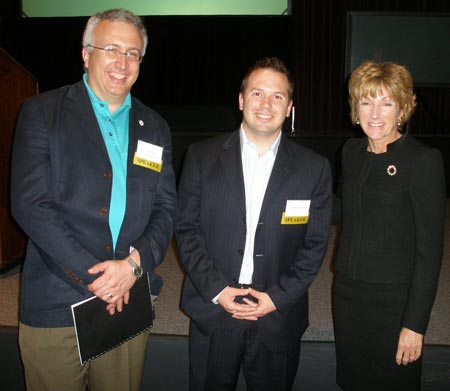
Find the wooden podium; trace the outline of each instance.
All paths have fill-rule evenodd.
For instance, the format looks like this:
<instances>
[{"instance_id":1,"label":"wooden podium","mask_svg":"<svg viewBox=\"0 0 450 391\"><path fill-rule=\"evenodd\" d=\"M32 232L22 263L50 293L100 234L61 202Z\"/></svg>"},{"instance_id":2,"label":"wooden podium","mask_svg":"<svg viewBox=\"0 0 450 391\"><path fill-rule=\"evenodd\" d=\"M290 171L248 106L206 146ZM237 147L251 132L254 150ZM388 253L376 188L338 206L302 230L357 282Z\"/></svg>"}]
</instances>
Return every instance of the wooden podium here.
<instances>
[{"instance_id":1,"label":"wooden podium","mask_svg":"<svg viewBox=\"0 0 450 391\"><path fill-rule=\"evenodd\" d=\"M0 48L0 274L10 268L19 261L24 253L26 238L18 226L14 221L10 212L10 171L11 155L15 123L21 105L24 100L29 97L38 94L38 85L37 80L10 56L4 49Z\"/></svg>"}]
</instances>

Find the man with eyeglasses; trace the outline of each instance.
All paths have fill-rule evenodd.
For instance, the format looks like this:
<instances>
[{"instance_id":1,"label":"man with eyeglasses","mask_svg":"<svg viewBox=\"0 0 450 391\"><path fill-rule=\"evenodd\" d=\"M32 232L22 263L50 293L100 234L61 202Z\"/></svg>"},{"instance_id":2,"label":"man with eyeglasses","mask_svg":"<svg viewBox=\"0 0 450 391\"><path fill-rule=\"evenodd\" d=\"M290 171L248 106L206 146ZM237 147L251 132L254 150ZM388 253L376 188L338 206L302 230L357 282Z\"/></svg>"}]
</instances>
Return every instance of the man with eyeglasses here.
<instances>
[{"instance_id":1,"label":"man with eyeglasses","mask_svg":"<svg viewBox=\"0 0 450 391\"><path fill-rule=\"evenodd\" d=\"M139 390L147 344L147 331L84 365L80 364L70 306L94 295L105 302L105 310L112 316L123 309L130 299L130 290L144 271L149 273L152 297L158 295L162 287L162 279L153 271L162 261L172 235L176 208L175 178L171 163L172 152L170 131L164 119L129 94L138 76L141 61L147 46L147 33L141 19L127 10L115 9L99 13L89 18L83 35L82 56L85 73L82 80L72 85L44 93L25 102L18 118L13 156L12 183L12 213L29 238L22 276L20 314L19 341L28 390L134 390ZM144 159L148 164L136 160L136 155Z\"/></svg>"}]
</instances>

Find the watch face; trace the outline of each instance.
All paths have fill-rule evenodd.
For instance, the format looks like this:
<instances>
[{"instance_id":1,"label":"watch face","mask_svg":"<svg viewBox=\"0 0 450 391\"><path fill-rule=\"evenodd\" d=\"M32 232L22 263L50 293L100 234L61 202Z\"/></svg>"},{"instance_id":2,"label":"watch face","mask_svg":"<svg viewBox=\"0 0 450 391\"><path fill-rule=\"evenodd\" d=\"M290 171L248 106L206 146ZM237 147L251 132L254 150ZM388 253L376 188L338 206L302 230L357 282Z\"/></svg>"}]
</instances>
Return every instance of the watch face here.
<instances>
[{"instance_id":1,"label":"watch face","mask_svg":"<svg viewBox=\"0 0 450 391\"><path fill-rule=\"evenodd\" d=\"M133 273L136 278L140 278L141 277L143 273L143 269L139 266L137 266L133 269Z\"/></svg>"},{"instance_id":2,"label":"watch face","mask_svg":"<svg viewBox=\"0 0 450 391\"><path fill-rule=\"evenodd\" d=\"M143 274L143 269L133 261L130 259L129 258L128 262L131 267L131 270L133 275L136 279L140 278Z\"/></svg>"}]
</instances>

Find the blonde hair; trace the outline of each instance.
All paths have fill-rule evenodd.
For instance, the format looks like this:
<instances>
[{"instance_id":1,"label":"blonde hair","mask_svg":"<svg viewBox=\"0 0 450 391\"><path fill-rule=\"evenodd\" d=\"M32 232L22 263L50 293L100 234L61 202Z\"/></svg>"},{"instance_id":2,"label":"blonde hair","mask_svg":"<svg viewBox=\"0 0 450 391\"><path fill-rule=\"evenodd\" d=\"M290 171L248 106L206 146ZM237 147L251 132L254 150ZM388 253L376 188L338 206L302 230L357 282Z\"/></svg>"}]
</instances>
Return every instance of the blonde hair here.
<instances>
[{"instance_id":1,"label":"blonde hair","mask_svg":"<svg viewBox=\"0 0 450 391\"><path fill-rule=\"evenodd\" d=\"M405 66L390 62L378 63L371 61L365 61L352 72L349 82L349 102L351 109L350 115L353 124L357 123L358 117L357 110L360 99L370 96L375 98L381 89L385 89L393 101L399 104L399 108L404 112L400 119L400 126L404 124L412 115L416 106L416 97L413 90L413 81L410 73Z\"/></svg>"}]
</instances>

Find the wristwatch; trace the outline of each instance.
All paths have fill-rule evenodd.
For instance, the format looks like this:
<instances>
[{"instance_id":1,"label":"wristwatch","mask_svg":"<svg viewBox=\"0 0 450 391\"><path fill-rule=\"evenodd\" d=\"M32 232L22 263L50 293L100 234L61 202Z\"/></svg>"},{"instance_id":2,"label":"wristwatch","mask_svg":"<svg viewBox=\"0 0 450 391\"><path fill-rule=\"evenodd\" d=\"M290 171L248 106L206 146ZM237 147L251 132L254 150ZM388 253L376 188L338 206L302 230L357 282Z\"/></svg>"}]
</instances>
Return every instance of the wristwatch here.
<instances>
[{"instance_id":1,"label":"wristwatch","mask_svg":"<svg viewBox=\"0 0 450 391\"><path fill-rule=\"evenodd\" d=\"M137 279L136 280L140 278L143 274L143 270L141 266L137 265L131 258L127 258L129 259L127 260L131 268L133 276Z\"/></svg>"}]
</instances>

